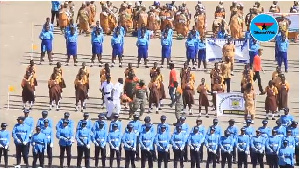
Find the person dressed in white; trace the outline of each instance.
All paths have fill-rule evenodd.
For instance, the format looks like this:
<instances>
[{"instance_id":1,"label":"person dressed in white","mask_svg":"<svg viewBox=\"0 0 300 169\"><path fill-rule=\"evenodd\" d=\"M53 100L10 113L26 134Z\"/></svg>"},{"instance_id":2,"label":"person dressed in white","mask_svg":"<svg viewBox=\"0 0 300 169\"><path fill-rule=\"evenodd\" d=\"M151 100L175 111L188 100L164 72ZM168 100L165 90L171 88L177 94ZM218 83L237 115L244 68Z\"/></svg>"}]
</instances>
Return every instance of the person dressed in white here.
<instances>
[{"instance_id":1,"label":"person dressed in white","mask_svg":"<svg viewBox=\"0 0 300 169\"><path fill-rule=\"evenodd\" d=\"M113 101L112 95L112 91L114 87L112 83L111 82L111 78L109 75L106 77L106 81L103 82L101 86L100 91L102 91L104 96L104 101L107 112L107 117L111 117L110 116L112 112L111 106L109 106Z\"/></svg>"},{"instance_id":2,"label":"person dressed in white","mask_svg":"<svg viewBox=\"0 0 300 169\"><path fill-rule=\"evenodd\" d=\"M117 114L119 114L121 109L121 101L120 99L122 95L124 86L123 85L123 78L118 78L118 83L114 85L114 87L112 91L112 104L108 106L111 108L108 108L113 110L111 111ZM108 117L112 116L111 115L110 111L107 116Z\"/></svg>"}]
</instances>

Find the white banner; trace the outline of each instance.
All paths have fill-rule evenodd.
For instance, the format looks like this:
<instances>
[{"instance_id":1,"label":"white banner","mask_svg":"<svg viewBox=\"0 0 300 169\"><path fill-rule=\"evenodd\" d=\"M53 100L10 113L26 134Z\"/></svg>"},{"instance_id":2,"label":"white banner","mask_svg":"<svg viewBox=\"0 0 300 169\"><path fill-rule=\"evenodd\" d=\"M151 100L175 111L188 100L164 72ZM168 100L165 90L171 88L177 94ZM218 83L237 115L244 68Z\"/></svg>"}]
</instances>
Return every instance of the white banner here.
<instances>
[{"instance_id":1,"label":"white banner","mask_svg":"<svg viewBox=\"0 0 300 169\"><path fill-rule=\"evenodd\" d=\"M290 19L291 23L289 27L289 32L298 32L299 30L299 13L265 13L267 14L275 18L275 19L282 16L283 14L289 21Z\"/></svg>"},{"instance_id":2,"label":"white banner","mask_svg":"<svg viewBox=\"0 0 300 169\"><path fill-rule=\"evenodd\" d=\"M209 62L217 61L221 61L223 56L222 50L223 46L223 45L227 43L227 39L215 39L207 38L206 41L206 60ZM237 62L244 63L248 63L249 61L250 56L249 55L249 48L248 41L242 40L234 40L235 48L235 61Z\"/></svg>"},{"instance_id":3,"label":"white banner","mask_svg":"<svg viewBox=\"0 0 300 169\"><path fill-rule=\"evenodd\" d=\"M216 106L217 116L221 116L224 114L239 114L243 115L245 110L244 103L245 102L242 93L217 93L216 96Z\"/></svg>"}]
</instances>

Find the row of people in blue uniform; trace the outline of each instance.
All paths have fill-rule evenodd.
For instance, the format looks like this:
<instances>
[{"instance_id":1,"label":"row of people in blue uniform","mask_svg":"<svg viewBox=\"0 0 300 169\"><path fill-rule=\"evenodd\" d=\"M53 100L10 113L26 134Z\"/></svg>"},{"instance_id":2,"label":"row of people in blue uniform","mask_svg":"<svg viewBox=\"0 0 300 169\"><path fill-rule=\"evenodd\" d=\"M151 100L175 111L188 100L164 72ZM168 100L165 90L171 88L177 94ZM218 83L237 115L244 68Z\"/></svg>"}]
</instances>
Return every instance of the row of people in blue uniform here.
<instances>
[{"instance_id":1,"label":"row of people in blue uniform","mask_svg":"<svg viewBox=\"0 0 300 169\"><path fill-rule=\"evenodd\" d=\"M114 119L108 126L104 119L104 115L100 113L99 118L93 125L87 113L84 114L84 119L79 121L76 130L76 134L74 137L74 121L69 119L70 113L65 113L64 118L60 120L56 126L57 131L56 136L59 140L60 152L60 165L62 168L64 161L64 152L67 151L67 165L70 166L71 156L71 147L76 138L78 155L77 156L77 166L80 167L83 153L85 153L86 168L90 166L89 162L90 154L90 143L94 143L96 147L95 152L96 161L94 165L98 166L99 154L101 152L102 165L105 165L106 143L110 145L111 156L110 167L113 163L113 158L116 153L119 168L121 151L120 146L123 143L127 160L126 161L126 167L129 167L129 161L134 166L135 156L141 148L141 166L145 167L146 160L148 160L149 167L153 167L153 157L156 156L155 145L158 153L158 162L159 168L163 160L166 167L170 148L170 144L174 152L174 167L177 167L177 162L180 161L180 166L183 167L183 158L187 152L187 147L190 146L191 162L191 167L198 167L203 158L203 146L206 145L208 152L207 168L212 160L214 168L220 156L221 149L222 165L223 168L227 159L229 167L232 167L232 157L235 162L237 149L238 155L238 166L247 165L247 155L250 154L253 167L256 167L257 161L263 166L263 156L265 152L269 166L288 165L294 166L294 156L283 158L280 154L280 148L285 148L289 149L291 153L298 155L299 145L299 131L297 125L292 116L287 114L280 117L272 131L267 125L267 121L263 120L263 126L258 128L255 135L255 131L251 124L251 120L247 120L247 125L241 129L241 135L238 135L238 127L234 124L234 120L229 120L229 125L223 134L222 128L218 124L218 120L214 118L213 123L206 132L201 119L196 120L196 126L189 130L189 126L185 122L185 117L180 117L180 122L176 127L172 136L170 138L170 127L166 122L166 116L161 117L161 123L157 125L157 131L151 123L150 117L144 117L145 124L140 123L138 114L134 116L134 120L130 122L122 136L122 124L118 119L118 114L114 115ZM20 165L22 153L25 164L28 165L28 152L30 142L33 147L33 167L35 167L37 159L40 158L40 166L44 165L44 158L43 154L47 151L48 159L48 165L52 166L52 151L54 139L53 128L54 128L52 120L47 117L49 112L43 111L42 116L37 123L36 133L33 134L34 123L33 118L28 116L29 110L24 110L25 117L18 117L18 123L14 126L12 134L16 148L17 165ZM7 124L3 123L0 133L0 150L4 152L5 164L7 167L7 153L10 140L10 135L6 129ZM296 160L298 164L297 156Z\"/></svg>"}]
</instances>

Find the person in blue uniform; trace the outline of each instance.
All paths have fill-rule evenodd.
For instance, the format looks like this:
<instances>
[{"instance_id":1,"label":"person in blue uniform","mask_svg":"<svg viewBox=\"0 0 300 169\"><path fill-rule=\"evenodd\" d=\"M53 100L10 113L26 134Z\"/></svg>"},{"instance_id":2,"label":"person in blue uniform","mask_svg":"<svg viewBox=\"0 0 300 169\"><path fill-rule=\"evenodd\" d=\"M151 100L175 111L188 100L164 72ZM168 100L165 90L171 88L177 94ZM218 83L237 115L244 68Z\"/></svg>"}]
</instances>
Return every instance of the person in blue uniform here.
<instances>
[{"instance_id":1,"label":"person in blue uniform","mask_svg":"<svg viewBox=\"0 0 300 169\"><path fill-rule=\"evenodd\" d=\"M142 57L144 59L144 63L146 66L147 67L148 50L149 42L145 35L145 33L142 33L140 37L138 37L138 39L136 43L136 45L138 48L138 66L136 67L139 67Z\"/></svg>"},{"instance_id":2,"label":"person in blue uniform","mask_svg":"<svg viewBox=\"0 0 300 169\"><path fill-rule=\"evenodd\" d=\"M272 130L272 136L268 137L265 144L266 144L266 159L269 166L269 168L278 168L278 155L277 155L281 146L281 139L278 135L277 137L277 132L276 130Z\"/></svg>"},{"instance_id":3,"label":"person in blue uniform","mask_svg":"<svg viewBox=\"0 0 300 169\"><path fill-rule=\"evenodd\" d=\"M65 35L66 37L69 33L70 34L72 26L73 28L74 26L75 32L78 32L78 27L76 23L75 24L74 19L70 19L69 22L68 26L65 28Z\"/></svg>"},{"instance_id":4,"label":"person in blue uniform","mask_svg":"<svg viewBox=\"0 0 300 169\"><path fill-rule=\"evenodd\" d=\"M290 129L287 130L287 134L283 139L283 140L287 140L288 142L288 147L292 149L294 152L295 150L295 138L296 137L292 136L292 130Z\"/></svg>"},{"instance_id":5,"label":"person in blue uniform","mask_svg":"<svg viewBox=\"0 0 300 169\"><path fill-rule=\"evenodd\" d=\"M85 161L85 167L88 168L90 167L90 151L91 135L91 131L87 126L87 121L82 121L80 125L80 128L78 128L76 134L76 138L75 136L77 143L77 168L81 168L81 163L83 155L84 153Z\"/></svg>"},{"instance_id":6,"label":"person in blue uniform","mask_svg":"<svg viewBox=\"0 0 300 169\"><path fill-rule=\"evenodd\" d=\"M200 39L200 34L196 29L194 25L192 28L192 30L190 30L189 34L192 34L192 37L195 41L195 59L197 57L199 49L198 46ZM195 61L196 63L196 60Z\"/></svg>"},{"instance_id":7,"label":"person in blue uniform","mask_svg":"<svg viewBox=\"0 0 300 169\"><path fill-rule=\"evenodd\" d=\"M204 125L202 125L202 119L197 119L196 122L196 126L191 129L191 133L193 132L195 127L197 126L198 128L198 133L204 137L205 139L206 134L206 130ZM203 141L200 147L199 154L200 152L200 162L204 161L203 160L203 151L204 141Z\"/></svg>"},{"instance_id":8,"label":"person in blue uniform","mask_svg":"<svg viewBox=\"0 0 300 169\"><path fill-rule=\"evenodd\" d=\"M164 33L161 38L161 55L162 59L161 62L161 66L165 65L164 64L164 60L167 59L167 65L169 65L171 56L172 39L173 38L169 38L167 33Z\"/></svg>"},{"instance_id":9,"label":"person in blue uniform","mask_svg":"<svg viewBox=\"0 0 300 169\"><path fill-rule=\"evenodd\" d=\"M92 34L91 38L92 50L92 56L91 61L93 65L94 63L95 57L97 56L99 64L100 67L102 63L101 59L102 59L103 48L104 36L102 32L101 33L101 28L97 28Z\"/></svg>"},{"instance_id":10,"label":"person in blue uniform","mask_svg":"<svg viewBox=\"0 0 300 169\"><path fill-rule=\"evenodd\" d=\"M225 30L224 26L220 26L220 29L217 34L217 39L227 39L228 37L228 35Z\"/></svg>"},{"instance_id":11,"label":"person in blue uniform","mask_svg":"<svg viewBox=\"0 0 300 169\"><path fill-rule=\"evenodd\" d=\"M58 130L64 128L64 123L63 125L64 121L64 120L68 120L68 124L67 122L68 126L69 126L73 132L74 127L74 121L70 119L69 120L70 114L69 112L65 112L64 114L64 118L63 118L58 122L56 126L56 130Z\"/></svg>"},{"instance_id":12,"label":"person in blue uniform","mask_svg":"<svg viewBox=\"0 0 300 169\"><path fill-rule=\"evenodd\" d=\"M124 57L124 44L125 40L126 32L125 28L122 26L121 27L121 23L119 22L117 27L115 27L113 32L114 32L113 36L114 35L118 34L116 33L119 32L122 38L121 39L121 56Z\"/></svg>"},{"instance_id":13,"label":"person in blue uniform","mask_svg":"<svg viewBox=\"0 0 300 169\"><path fill-rule=\"evenodd\" d=\"M104 124L104 126L101 126L101 130L102 128L106 131L108 130L108 126L106 121L105 120L105 114L101 113L98 115L98 119L94 124L91 131L94 133L98 130L100 130L100 123L103 122Z\"/></svg>"},{"instance_id":14,"label":"person in blue uniform","mask_svg":"<svg viewBox=\"0 0 300 169\"><path fill-rule=\"evenodd\" d=\"M162 124L159 131L155 137L155 140L154 140L156 147L157 145L158 159L158 168L161 168L161 163L164 162L164 168L168 168L168 163L170 152L169 154L170 142L170 134L167 130L167 128L168 128L166 124Z\"/></svg>"},{"instance_id":15,"label":"person in blue uniform","mask_svg":"<svg viewBox=\"0 0 300 169\"><path fill-rule=\"evenodd\" d=\"M3 152L4 160L4 167L7 168L8 166L8 153L10 141L10 135L8 131L7 132L6 127L9 126L5 123L1 123L0 138L0 164L1 162L2 154Z\"/></svg>"},{"instance_id":16,"label":"person in blue uniform","mask_svg":"<svg viewBox=\"0 0 300 169\"><path fill-rule=\"evenodd\" d=\"M36 133L32 136L31 140L31 144L33 148L33 157L32 168L36 168L36 163L38 158L39 159L40 165L40 167L44 168L44 152L48 151L47 150L47 140L46 135L41 132L41 128L42 127L38 126L36 128Z\"/></svg>"},{"instance_id":17,"label":"person in blue uniform","mask_svg":"<svg viewBox=\"0 0 300 169\"><path fill-rule=\"evenodd\" d=\"M119 119L118 120L119 116L116 112L114 115L113 113L113 119L110 124L109 128L109 132L115 131L114 130L113 125L116 124L117 124L118 128L118 129L121 133L122 129L122 124L120 120Z\"/></svg>"},{"instance_id":18,"label":"person in blue uniform","mask_svg":"<svg viewBox=\"0 0 300 169\"><path fill-rule=\"evenodd\" d=\"M278 157L279 157L278 163L280 168L294 168L294 154L293 150L288 147L288 140L284 140L283 143L283 147L279 149Z\"/></svg>"},{"instance_id":19,"label":"person in blue uniform","mask_svg":"<svg viewBox=\"0 0 300 169\"><path fill-rule=\"evenodd\" d=\"M245 130L245 134L249 136L251 138L253 136L255 136L255 131L254 127L251 126L252 122L252 120L251 119L247 119L246 122L246 126L244 126Z\"/></svg>"},{"instance_id":20,"label":"person in blue uniform","mask_svg":"<svg viewBox=\"0 0 300 169\"><path fill-rule=\"evenodd\" d=\"M271 137L272 129L269 127L267 127L268 121L267 120L263 120L263 122L262 120L263 126L262 126L257 129L260 131L262 137L264 137L265 141L270 135Z\"/></svg>"},{"instance_id":21,"label":"person in blue uniform","mask_svg":"<svg viewBox=\"0 0 300 169\"><path fill-rule=\"evenodd\" d=\"M206 45L204 37L201 37L201 38L198 43L198 69L200 69L201 63L202 61L203 63L204 68L206 71L207 66L206 57Z\"/></svg>"},{"instance_id":22,"label":"person in blue uniform","mask_svg":"<svg viewBox=\"0 0 300 169\"><path fill-rule=\"evenodd\" d=\"M69 121L68 119L64 119L63 122L63 127L59 128L58 129L56 135L57 139L59 139L60 153L60 167L63 168L64 160L64 154L66 150L67 156L67 167L70 168L71 158L71 150L72 144L74 141L73 127L72 129L69 125Z\"/></svg>"},{"instance_id":23,"label":"person in blue uniform","mask_svg":"<svg viewBox=\"0 0 300 169\"><path fill-rule=\"evenodd\" d=\"M192 34L190 34L189 33L188 38L185 43L186 51L187 64L189 65L190 61L192 61L193 69L195 69L195 59L196 53L195 55L196 50L195 52L196 43L195 38L194 40Z\"/></svg>"},{"instance_id":24,"label":"person in blue uniform","mask_svg":"<svg viewBox=\"0 0 300 169\"><path fill-rule=\"evenodd\" d=\"M93 124L91 120L89 118L89 113L85 112L83 115L83 119L78 122L76 130L79 130L77 129L81 128L81 124L84 122L88 123L86 125L86 127L90 130L92 130L93 126Z\"/></svg>"},{"instance_id":25,"label":"person in blue uniform","mask_svg":"<svg viewBox=\"0 0 300 169\"><path fill-rule=\"evenodd\" d=\"M235 143L237 148L238 154L238 168L242 168L242 164L244 164L244 168L248 168L248 162L247 164L248 155L250 152L250 137L245 133L246 131L245 127L241 128L241 133L238 137L237 135L237 139Z\"/></svg>"},{"instance_id":26,"label":"person in blue uniform","mask_svg":"<svg viewBox=\"0 0 300 169\"><path fill-rule=\"evenodd\" d=\"M284 111L284 115L281 116L279 120L280 120L281 124L282 125L287 128L287 127L291 125L292 121L294 121L294 117L293 116L289 114L289 108L285 108L283 109Z\"/></svg>"},{"instance_id":27,"label":"person in blue uniform","mask_svg":"<svg viewBox=\"0 0 300 169\"><path fill-rule=\"evenodd\" d=\"M146 160L148 161L148 168L153 168L153 152L152 154L153 149L153 145L155 137L155 135L151 130L152 125L151 123L147 123L146 125L145 123L145 130L140 133L139 141L141 148L141 168L145 168Z\"/></svg>"},{"instance_id":28,"label":"person in blue uniform","mask_svg":"<svg viewBox=\"0 0 300 169\"><path fill-rule=\"evenodd\" d=\"M115 61L117 56L118 56L119 62L119 67L122 67L122 54L123 56L122 51L123 41L123 37L120 33L120 31L117 31L112 37L111 41L112 51L112 67L114 67Z\"/></svg>"},{"instance_id":29,"label":"person in blue uniform","mask_svg":"<svg viewBox=\"0 0 300 169\"><path fill-rule=\"evenodd\" d=\"M45 133L47 144L47 150L48 164L48 168L51 168L52 166L52 153L54 138L53 129L49 126L50 122L49 124L49 119L45 119L43 123L45 125L41 126L41 131L44 135Z\"/></svg>"},{"instance_id":30,"label":"person in blue uniform","mask_svg":"<svg viewBox=\"0 0 300 169\"><path fill-rule=\"evenodd\" d=\"M283 34L281 36L281 40L279 40L277 41L278 51L278 56L277 60L278 62L278 66L281 67L282 63L283 62L284 62L285 70L285 72L288 72L288 63L287 54L289 46L289 41L286 36L287 35Z\"/></svg>"},{"instance_id":31,"label":"person in blue uniform","mask_svg":"<svg viewBox=\"0 0 300 169\"><path fill-rule=\"evenodd\" d=\"M25 117L18 117L17 119L18 123L13 127L12 134L16 148L16 157L17 163L16 161L17 166L15 167L20 167L21 159L21 154L22 154L24 162L27 168L28 168L29 164L28 163L28 145L30 141L29 136L31 134L30 127L26 124L24 122Z\"/></svg>"},{"instance_id":32,"label":"person in blue uniform","mask_svg":"<svg viewBox=\"0 0 300 169\"><path fill-rule=\"evenodd\" d=\"M225 164L227 160L228 166L228 168L232 168L232 153L235 142L235 137L230 134L232 133L228 130L225 130L224 132L224 136L221 136L220 139L219 144L221 151L221 157L222 161L221 164L221 168L225 168Z\"/></svg>"},{"instance_id":33,"label":"person in blue uniform","mask_svg":"<svg viewBox=\"0 0 300 169\"><path fill-rule=\"evenodd\" d=\"M46 21L42 28L42 31L45 31L47 26L49 26L49 31L54 32L54 28L53 24L50 23L50 18L48 17L47 16Z\"/></svg>"},{"instance_id":34,"label":"person in blue uniform","mask_svg":"<svg viewBox=\"0 0 300 169\"><path fill-rule=\"evenodd\" d=\"M103 29L100 24L100 20L98 20L97 19L96 24L93 28L93 32L97 31L97 29L100 29L100 33L103 33Z\"/></svg>"},{"instance_id":35,"label":"person in blue uniform","mask_svg":"<svg viewBox=\"0 0 300 169\"><path fill-rule=\"evenodd\" d=\"M214 126L215 130L214 134L218 135L220 137L223 135L223 131L220 125L218 125L218 119L213 119L213 125L210 126L207 131L207 135L208 135L212 132L210 131L212 126L213 128ZM217 146L217 155L216 159L217 163L219 163L220 155L220 148L218 144Z\"/></svg>"},{"instance_id":36,"label":"person in blue uniform","mask_svg":"<svg viewBox=\"0 0 300 169\"><path fill-rule=\"evenodd\" d=\"M26 109L22 112L24 112L24 116L25 120L24 118L24 123L28 125L30 128L30 132L29 139L31 139L32 134L33 136L34 128L34 120L33 118L29 116L30 110L28 109ZM28 145L28 154L30 149L30 144L26 144Z\"/></svg>"},{"instance_id":37,"label":"person in blue uniform","mask_svg":"<svg viewBox=\"0 0 300 169\"><path fill-rule=\"evenodd\" d=\"M77 53L78 33L76 32L74 27L71 27L70 34L69 34L65 37L67 41L67 56L66 67L69 63L70 57L73 56L74 64L74 66L77 66Z\"/></svg>"},{"instance_id":38,"label":"person in blue uniform","mask_svg":"<svg viewBox=\"0 0 300 169\"><path fill-rule=\"evenodd\" d=\"M256 136L253 136L251 139L251 145L250 143L251 151L251 158L252 168L256 168L257 162L259 163L260 167L260 168L264 168L263 157L264 157L265 147L265 141L264 137L261 136L261 134L260 130L256 130Z\"/></svg>"},{"instance_id":39,"label":"person in blue uniform","mask_svg":"<svg viewBox=\"0 0 300 169\"><path fill-rule=\"evenodd\" d=\"M138 160L140 159L139 152L139 136L141 132L142 128L140 127L142 127L142 123L139 120L139 114L134 114L133 117L134 119L132 121L128 122L133 125L133 132L135 133L136 137L136 152L135 150L136 158L134 159Z\"/></svg>"},{"instance_id":40,"label":"person in blue uniform","mask_svg":"<svg viewBox=\"0 0 300 169\"><path fill-rule=\"evenodd\" d=\"M99 156L101 151L101 153L102 168L106 167L105 163L106 157L106 148L107 138L108 134L107 127L105 129L105 121L101 120L100 120L96 122L94 126L97 124L97 128L93 131L93 135L92 140L95 145L95 167L98 168L99 160Z\"/></svg>"},{"instance_id":41,"label":"person in blue uniform","mask_svg":"<svg viewBox=\"0 0 300 169\"><path fill-rule=\"evenodd\" d=\"M209 165L212 160L213 163L213 168L216 168L216 164L217 160L216 161L217 155L217 151L220 138L221 135L215 134L216 128L213 126L211 126L209 131L210 133L206 135L205 140L205 145L207 149L207 157L206 168L209 168Z\"/></svg>"},{"instance_id":42,"label":"person in blue uniform","mask_svg":"<svg viewBox=\"0 0 300 169\"><path fill-rule=\"evenodd\" d=\"M204 143L205 135L203 135L200 131L199 133L199 128L200 127L196 126L193 128L193 132L191 133L190 134L188 138L188 144L190 148L191 164L191 168L200 168L200 157L201 153L200 151L203 144Z\"/></svg>"},{"instance_id":43,"label":"person in blue uniform","mask_svg":"<svg viewBox=\"0 0 300 169\"><path fill-rule=\"evenodd\" d=\"M44 122L47 118L48 122L48 126L51 128L55 127L53 126L53 122L52 119L48 118L48 111L42 111L42 117L38 119L36 126L42 126L40 127L44 126Z\"/></svg>"},{"instance_id":44,"label":"person in blue uniform","mask_svg":"<svg viewBox=\"0 0 300 169\"><path fill-rule=\"evenodd\" d=\"M54 22L54 17L56 17L57 28L59 25L59 15L60 5L60 1L51 1L52 6L51 11L51 24L55 23Z\"/></svg>"},{"instance_id":45,"label":"person in blue uniform","mask_svg":"<svg viewBox=\"0 0 300 169\"><path fill-rule=\"evenodd\" d=\"M227 122L229 122L229 125L226 130L230 133L230 135L233 139L233 141L235 141L238 135L238 131L239 131L238 127L235 124L235 120L233 119L231 119ZM234 144L232 151L233 163L236 163L236 145Z\"/></svg>"},{"instance_id":46,"label":"person in blue uniform","mask_svg":"<svg viewBox=\"0 0 300 169\"><path fill-rule=\"evenodd\" d=\"M180 123L179 121L178 125L181 125L182 129L182 133L185 134L185 140L186 140L183 154L184 162L187 162L188 161L188 157L187 146L188 145L187 142L188 137L190 133L190 131L189 127L187 123L185 123L186 117L182 116L180 118ZM174 132L176 132L177 128L176 129L175 127Z\"/></svg>"},{"instance_id":47,"label":"person in blue uniform","mask_svg":"<svg viewBox=\"0 0 300 169\"><path fill-rule=\"evenodd\" d=\"M136 136L133 130L133 126L130 122L127 126L127 132L125 132L122 138L122 142L124 146L125 152L125 168L129 168L129 164L131 163L131 168L135 168L135 160L136 142Z\"/></svg>"},{"instance_id":48,"label":"person in blue uniform","mask_svg":"<svg viewBox=\"0 0 300 169\"><path fill-rule=\"evenodd\" d=\"M282 140L286 135L286 127L282 126L279 118L278 120L276 120L277 127L276 125L275 127L274 125L273 130L276 130L277 134L277 136L281 138Z\"/></svg>"},{"instance_id":49,"label":"person in blue uniform","mask_svg":"<svg viewBox=\"0 0 300 169\"><path fill-rule=\"evenodd\" d=\"M291 127L292 136L294 136L295 140L295 151L296 165L299 166L299 133L298 122L294 121L293 121L291 125L292 129Z\"/></svg>"},{"instance_id":50,"label":"person in blue uniform","mask_svg":"<svg viewBox=\"0 0 300 169\"><path fill-rule=\"evenodd\" d=\"M148 116L147 115L144 119L144 123L145 122L141 127L141 132L145 132L146 130L146 128L147 124L151 124L151 126L150 129L151 132L154 137L157 133L155 127L156 126L152 124L151 123L151 118ZM154 143L153 141L153 145L151 150L153 161L157 161L157 158L155 148Z\"/></svg>"},{"instance_id":51,"label":"person in blue uniform","mask_svg":"<svg viewBox=\"0 0 300 169\"><path fill-rule=\"evenodd\" d=\"M109 143L110 147L110 168L112 168L113 164L113 162L115 154L116 154L117 162L117 167L120 168L120 164L121 156L120 150L122 135L119 129L118 130L118 125L117 123L113 123L112 126L112 132L111 130L108 134L107 142Z\"/></svg>"},{"instance_id":52,"label":"person in blue uniform","mask_svg":"<svg viewBox=\"0 0 300 169\"><path fill-rule=\"evenodd\" d=\"M39 38L41 41L41 51L40 64L44 61L45 53L46 52L47 52L49 63L51 66L52 64L52 42L54 38L54 36L53 32L50 31L50 26L48 26L50 25L46 26L45 30L40 33Z\"/></svg>"},{"instance_id":53,"label":"person in blue uniform","mask_svg":"<svg viewBox=\"0 0 300 169\"><path fill-rule=\"evenodd\" d=\"M178 161L180 161L180 168L183 168L184 166L184 162L183 158L184 154L184 150L186 143L187 139L186 134L185 132L182 132L182 126L181 124L177 124L176 128L172 136L171 137L170 142L172 146L174 154L174 168L177 168Z\"/></svg>"},{"instance_id":54,"label":"person in blue uniform","mask_svg":"<svg viewBox=\"0 0 300 169\"><path fill-rule=\"evenodd\" d=\"M257 41L258 40L253 39L252 41L250 38L249 43L249 53L250 61L249 59L250 64L250 68L252 68L253 64L254 57L258 54L258 50L260 47L260 46Z\"/></svg>"}]
</instances>

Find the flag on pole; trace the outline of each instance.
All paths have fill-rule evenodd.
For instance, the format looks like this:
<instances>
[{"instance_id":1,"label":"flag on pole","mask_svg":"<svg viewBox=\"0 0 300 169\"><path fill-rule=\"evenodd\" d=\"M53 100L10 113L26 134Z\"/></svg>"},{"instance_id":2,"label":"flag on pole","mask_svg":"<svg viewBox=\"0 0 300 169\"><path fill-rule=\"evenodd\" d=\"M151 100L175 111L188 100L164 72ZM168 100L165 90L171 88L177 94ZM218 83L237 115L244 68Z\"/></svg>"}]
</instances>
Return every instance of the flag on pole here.
<instances>
[{"instance_id":1,"label":"flag on pole","mask_svg":"<svg viewBox=\"0 0 300 169\"><path fill-rule=\"evenodd\" d=\"M9 86L8 88L9 92L14 92L15 91L15 87L13 86Z\"/></svg>"}]
</instances>

